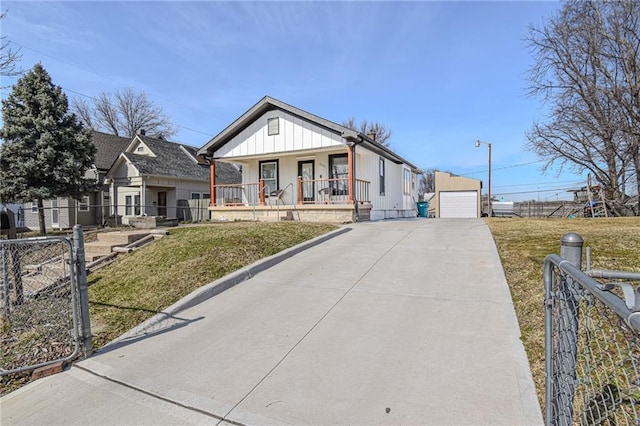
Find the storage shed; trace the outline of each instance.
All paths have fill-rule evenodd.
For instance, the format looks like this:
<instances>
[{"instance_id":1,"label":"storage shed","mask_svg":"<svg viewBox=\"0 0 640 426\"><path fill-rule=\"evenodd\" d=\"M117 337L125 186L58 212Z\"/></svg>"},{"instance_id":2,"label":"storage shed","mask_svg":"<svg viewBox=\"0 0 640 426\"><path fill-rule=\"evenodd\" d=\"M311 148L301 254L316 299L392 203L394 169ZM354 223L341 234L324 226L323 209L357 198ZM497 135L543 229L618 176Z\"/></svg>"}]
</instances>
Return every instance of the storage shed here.
<instances>
[{"instance_id":1,"label":"storage shed","mask_svg":"<svg viewBox=\"0 0 640 426\"><path fill-rule=\"evenodd\" d=\"M435 186L436 192L431 202L435 207L435 216L441 218L477 218L481 216L481 209L480 205L482 184L480 180L457 176L443 172L435 172Z\"/></svg>"}]
</instances>

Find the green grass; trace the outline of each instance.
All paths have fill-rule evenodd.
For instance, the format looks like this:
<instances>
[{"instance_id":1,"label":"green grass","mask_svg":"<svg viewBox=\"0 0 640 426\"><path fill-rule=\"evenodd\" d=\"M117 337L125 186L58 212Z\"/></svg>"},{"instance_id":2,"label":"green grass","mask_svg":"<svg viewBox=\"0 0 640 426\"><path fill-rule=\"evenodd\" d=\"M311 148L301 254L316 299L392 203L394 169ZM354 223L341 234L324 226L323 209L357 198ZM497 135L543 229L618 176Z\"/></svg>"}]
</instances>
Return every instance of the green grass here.
<instances>
[{"instance_id":1,"label":"green grass","mask_svg":"<svg viewBox=\"0 0 640 426\"><path fill-rule=\"evenodd\" d=\"M335 229L336 225L317 223L285 222L271 223L244 223L238 222L179 228L171 231L169 235L135 252L120 258L114 263L88 277L90 309L94 346L99 347L164 309L203 285L263 258Z\"/></svg>"},{"instance_id":2,"label":"green grass","mask_svg":"<svg viewBox=\"0 0 640 426\"><path fill-rule=\"evenodd\" d=\"M492 218L487 220L497 246L511 293L522 334L522 338L530 363L539 401L544 407L544 317L542 271L543 260L550 253L560 254L560 238L568 232L576 232L584 238L586 247L591 247L591 267L595 269L610 269L640 272L640 218L557 219L504 219Z\"/></svg>"}]
</instances>

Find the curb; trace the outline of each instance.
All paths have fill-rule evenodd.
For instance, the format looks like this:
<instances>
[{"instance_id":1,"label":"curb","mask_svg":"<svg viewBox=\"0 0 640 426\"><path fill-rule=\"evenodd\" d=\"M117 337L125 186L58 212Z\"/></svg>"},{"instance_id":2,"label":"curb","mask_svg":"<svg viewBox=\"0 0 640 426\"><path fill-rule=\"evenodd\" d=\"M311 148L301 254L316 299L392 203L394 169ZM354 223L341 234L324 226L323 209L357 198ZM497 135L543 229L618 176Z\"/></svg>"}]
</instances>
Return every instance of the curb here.
<instances>
[{"instance_id":1,"label":"curb","mask_svg":"<svg viewBox=\"0 0 640 426\"><path fill-rule=\"evenodd\" d=\"M347 226L338 229L304 242L275 254L257 261L252 264L240 269L201 287L154 316L128 331L103 347L97 352L107 350L110 345L123 342L132 338L138 338L142 335L147 334L145 330L149 329L185 310L197 305L223 292L294 255L352 230Z\"/></svg>"}]
</instances>

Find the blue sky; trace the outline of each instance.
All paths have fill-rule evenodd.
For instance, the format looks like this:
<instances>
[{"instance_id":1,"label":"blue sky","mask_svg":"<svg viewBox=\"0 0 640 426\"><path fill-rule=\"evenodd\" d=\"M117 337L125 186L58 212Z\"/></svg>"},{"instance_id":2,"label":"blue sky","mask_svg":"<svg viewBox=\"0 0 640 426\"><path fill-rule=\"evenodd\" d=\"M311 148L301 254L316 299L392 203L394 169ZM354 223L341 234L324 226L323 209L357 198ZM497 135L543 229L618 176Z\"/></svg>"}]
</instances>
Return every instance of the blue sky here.
<instances>
[{"instance_id":1,"label":"blue sky","mask_svg":"<svg viewBox=\"0 0 640 426\"><path fill-rule=\"evenodd\" d=\"M569 198L565 189L583 185L584 177L569 173L541 172L541 164L533 154L524 150L525 134L535 119L544 119L545 109L540 100L526 96L526 72L533 60L524 40L529 24L537 25L561 8L561 3L544 1L460 2L210 2L145 1L141 2L40 2L3 0L2 9L9 11L0 31L22 54L21 68L29 69L39 61L69 96L94 96L129 86L146 93L180 128L174 140L200 147L266 94L337 123L349 117L382 121L393 130L391 148L419 167L440 169L483 180L486 189L487 169L487 147L474 148L476 138L492 143L492 193L510 200ZM15 79L3 78L2 86L13 84Z\"/></svg>"}]
</instances>

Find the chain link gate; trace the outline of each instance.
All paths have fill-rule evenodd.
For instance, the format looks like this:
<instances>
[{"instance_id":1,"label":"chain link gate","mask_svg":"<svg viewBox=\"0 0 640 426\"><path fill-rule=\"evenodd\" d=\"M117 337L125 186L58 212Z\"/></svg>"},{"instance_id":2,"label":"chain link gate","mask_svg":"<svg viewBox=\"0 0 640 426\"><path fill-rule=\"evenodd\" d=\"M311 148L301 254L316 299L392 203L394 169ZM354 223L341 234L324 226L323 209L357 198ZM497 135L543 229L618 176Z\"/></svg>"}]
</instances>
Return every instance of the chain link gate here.
<instances>
[{"instance_id":1,"label":"chain link gate","mask_svg":"<svg viewBox=\"0 0 640 426\"><path fill-rule=\"evenodd\" d=\"M1 335L0 376L28 371L55 363L71 361L83 353L88 356L92 350L88 310L85 262L81 226L75 226L73 239L61 237L43 237L24 239L0 240L0 329Z\"/></svg>"},{"instance_id":2,"label":"chain link gate","mask_svg":"<svg viewBox=\"0 0 640 426\"><path fill-rule=\"evenodd\" d=\"M545 421L547 425L640 425L640 289L637 285L640 280L640 273L617 271L591 270L588 257L586 271L581 271L583 238L576 234L567 234L562 238L561 255L548 255L544 263L545 309L545 342L546 408Z\"/></svg>"}]
</instances>

